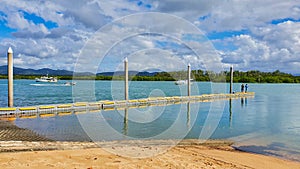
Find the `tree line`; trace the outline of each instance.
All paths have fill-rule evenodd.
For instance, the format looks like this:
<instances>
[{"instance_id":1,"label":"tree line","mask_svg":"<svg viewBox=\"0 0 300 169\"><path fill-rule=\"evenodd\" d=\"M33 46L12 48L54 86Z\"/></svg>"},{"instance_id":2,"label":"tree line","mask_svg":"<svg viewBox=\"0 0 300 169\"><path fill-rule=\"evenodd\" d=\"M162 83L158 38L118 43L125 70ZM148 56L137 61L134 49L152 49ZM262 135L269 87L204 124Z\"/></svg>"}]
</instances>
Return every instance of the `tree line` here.
<instances>
[{"instance_id":1,"label":"tree line","mask_svg":"<svg viewBox=\"0 0 300 169\"><path fill-rule=\"evenodd\" d=\"M300 76L293 76L292 74L281 72L277 70L273 72L263 72L255 70L247 71L246 72L240 71L239 72L238 70L233 72L233 82L238 83L300 83ZM210 71L196 70L192 70L191 75L192 73L192 79L195 81L203 81L224 82L229 82L230 80L230 72L228 71L224 71L217 73ZM173 72L165 73L167 72L158 73L154 76L161 78L159 79L175 80L182 79L186 79L187 75L187 71L175 71L177 72Z\"/></svg>"},{"instance_id":2,"label":"tree line","mask_svg":"<svg viewBox=\"0 0 300 169\"><path fill-rule=\"evenodd\" d=\"M300 76L295 76L291 74L285 73L278 70L271 72L263 72L255 70L247 71L245 72L237 70L233 72L234 79L232 80L236 83L300 83ZM129 76L129 80L136 81L170 81L183 80L187 79L187 71L175 71L173 72L159 72L152 76L142 76L138 75L134 76ZM225 82L230 82L230 71L223 71L218 73L211 71L196 70L192 70L191 74L194 81L202 81ZM93 76L57 76L58 79L63 80L70 80L74 79L81 80L124 80L124 76L121 75L117 76L112 76L97 75ZM31 75L14 75L14 79L34 79L41 76ZM0 75L0 79L7 79L7 75Z\"/></svg>"}]
</instances>

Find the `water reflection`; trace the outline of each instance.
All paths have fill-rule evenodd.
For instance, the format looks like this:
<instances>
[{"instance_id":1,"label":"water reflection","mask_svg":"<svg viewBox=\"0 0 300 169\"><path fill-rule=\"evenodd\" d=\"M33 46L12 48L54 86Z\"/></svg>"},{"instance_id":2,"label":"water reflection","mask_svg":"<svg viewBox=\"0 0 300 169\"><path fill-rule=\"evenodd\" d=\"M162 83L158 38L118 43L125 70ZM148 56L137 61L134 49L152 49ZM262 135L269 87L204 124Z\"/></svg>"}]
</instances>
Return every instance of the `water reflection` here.
<instances>
[{"instance_id":1,"label":"water reflection","mask_svg":"<svg viewBox=\"0 0 300 169\"><path fill-rule=\"evenodd\" d=\"M247 106L247 98L245 97L241 97L240 101L241 99L241 105L242 107Z\"/></svg>"},{"instance_id":2,"label":"water reflection","mask_svg":"<svg viewBox=\"0 0 300 169\"><path fill-rule=\"evenodd\" d=\"M123 133L126 137L128 134L128 108L125 108L124 113L124 124L123 129Z\"/></svg>"},{"instance_id":3,"label":"water reflection","mask_svg":"<svg viewBox=\"0 0 300 169\"><path fill-rule=\"evenodd\" d=\"M241 105L243 108L244 104L244 98L239 99L241 100Z\"/></svg>"},{"instance_id":4,"label":"water reflection","mask_svg":"<svg viewBox=\"0 0 300 169\"><path fill-rule=\"evenodd\" d=\"M187 120L186 125L187 123L187 129L190 130L190 102L188 102L187 105Z\"/></svg>"},{"instance_id":5,"label":"water reflection","mask_svg":"<svg viewBox=\"0 0 300 169\"><path fill-rule=\"evenodd\" d=\"M129 131L129 122L128 117L129 119L129 113L130 111L128 107L124 109L123 123L122 134L125 136L130 136L128 135ZM186 109L184 109L184 112L186 112L186 129L189 130L191 129L191 121L190 117L191 109L191 104L192 103L188 102L186 104ZM146 124L148 125L151 123ZM134 130L136 130L135 128Z\"/></svg>"},{"instance_id":6,"label":"water reflection","mask_svg":"<svg viewBox=\"0 0 300 169\"><path fill-rule=\"evenodd\" d=\"M215 122L217 115L214 113L210 113L211 103L201 103L187 102L184 104L180 104L156 106L133 108L127 108L120 110L109 110L93 112L75 112L67 114L58 114L57 116L32 119L18 119L17 124L21 127L31 129L38 133L55 140L78 140L82 141L88 138L86 131L95 140L107 140L135 138L139 139L152 137L155 138L176 138L182 136L187 132L191 132L189 137L194 138L199 136L199 132L212 130L208 126ZM233 111L240 112L232 106L239 104L239 100L234 100L228 99L229 106L227 110L228 114L226 121L220 122L220 124L226 124L226 128L234 129L233 122L233 118L236 117L237 124L239 118L233 115ZM138 119L137 116L139 117L139 121L135 121L131 119ZM247 103L244 97L243 105ZM115 133L108 132L112 129ZM202 105L200 110L198 107ZM220 114L223 112L217 112ZM210 114L211 118L208 118ZM206 122L209 125L205 125ZM85 124L87 126L81 126ZM159 134L164 133L164 135Z\"/></svg>"},{"instance_id":7,"label":"water reflection","mask_svg":"<svg viewBox=\"0 0 300 169\"><path fill-rule=\"evenodd\" d=\"M230 97L229 102L229 126L231 129L232 125L232 100Z\"/></svg>"}]
</instances>

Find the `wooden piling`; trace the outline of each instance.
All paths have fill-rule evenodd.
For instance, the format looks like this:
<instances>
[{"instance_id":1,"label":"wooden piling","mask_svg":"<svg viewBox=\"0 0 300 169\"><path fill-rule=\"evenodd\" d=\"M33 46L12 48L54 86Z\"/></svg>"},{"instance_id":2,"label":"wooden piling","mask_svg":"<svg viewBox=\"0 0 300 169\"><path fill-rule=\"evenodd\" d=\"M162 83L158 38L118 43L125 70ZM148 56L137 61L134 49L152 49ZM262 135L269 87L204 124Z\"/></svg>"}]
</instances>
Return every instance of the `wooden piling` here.
<instances>
[{"instance_id":1,"label":"wooden piling","mask_svg":"<svg viewBox=\"0 0 300 169\"><path fill-rule=\"evenodd\" d=\"M128 95L128 59L127 56L124 60L124 66L125 80L125 99L127 102L129 98Z\"/></svg>"},{"instance_id":2,"label":"wooden piling","mask_svg":"<svg viewBox=\"0 0 300 169\"><path fill-rule=\"evenodd\" d=\"M7 53L7 57L8 73L8 107L13 107L13 51L11 47L10 46Z\"/></svg>"},{"instance_id":3,"label":"wooden piling","mask_svg":"<svg viewBox=\"0 0 300 169\"><path fill-rule=\"evenodd\" d=\"M228 93L232 94L233 92L233 68L231 65L230 70L230 92Z\"/></svg>"}]
</instances>

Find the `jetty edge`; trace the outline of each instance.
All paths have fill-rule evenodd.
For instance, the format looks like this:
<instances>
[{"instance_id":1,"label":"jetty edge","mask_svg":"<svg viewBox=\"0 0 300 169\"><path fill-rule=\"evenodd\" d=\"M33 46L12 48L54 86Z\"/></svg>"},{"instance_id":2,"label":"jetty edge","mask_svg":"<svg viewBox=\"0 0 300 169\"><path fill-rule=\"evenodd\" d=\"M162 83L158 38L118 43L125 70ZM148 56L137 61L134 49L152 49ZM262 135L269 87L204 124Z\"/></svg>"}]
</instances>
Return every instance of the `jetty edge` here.
<instances>
[{"instance_id":1,"label":"jetty edge","mask_svg":"<svg viewBox=\"0 0 300 169\"><path fill-rule=\"evenodd\" d=\"M212 94L206 94L191 96L182 96L160 97L153 97L137 99L127 100L103 100L95 102L81 102L61 104L45 105L32 106L22 107L0 107L0 118L6 118L9 120L13 120L18 117L21 118L32 118L37 117L38 114L41 117L53 116L58 115L66 115L85 111L90 112L102 110L110 110L132 108L140 108L150 106L162 106L176 104L180 104L190 102L211 102L219 100L235 99L255 96L255 92L235 92L237 93L227 94L220 93Z\"/></svg>"}]
</instances>

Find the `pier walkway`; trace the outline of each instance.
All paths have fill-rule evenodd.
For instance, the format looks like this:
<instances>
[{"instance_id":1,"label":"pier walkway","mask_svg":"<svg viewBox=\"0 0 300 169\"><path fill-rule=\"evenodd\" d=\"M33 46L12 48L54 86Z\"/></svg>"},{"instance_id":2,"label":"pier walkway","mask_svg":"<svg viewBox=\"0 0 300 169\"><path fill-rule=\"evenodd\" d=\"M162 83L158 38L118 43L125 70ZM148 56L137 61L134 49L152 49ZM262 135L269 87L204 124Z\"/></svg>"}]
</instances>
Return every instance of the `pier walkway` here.
<instances>
[{"instance_id":1,"label":"pier walkway","mask_svg":"<svg viewBox=\"0 0 300 169\"><path fill-rule=\"evenodd\" d=\"M81 102L65 104L49 105L45 105L25 107L15 107L9 108L5 107L0 109L0 118L4 119L13 120L16 118L36 118L37 116L41 117L45 117L59 115L68 115L74 113L90 111L109 110L131 108L135 108L151 106L161 106L173 104L179 104L189 102L210 102L218 100L227 99L234 99L246 97L252 97L256 94L253 92L249 92L245 93L241 92L239 92L232 94L206 94L195 96L184 96L162 97L153 97L141 99L127 100L129 101L123 100L107 100L95 102Z\"/></svg>"}]
</instances>

